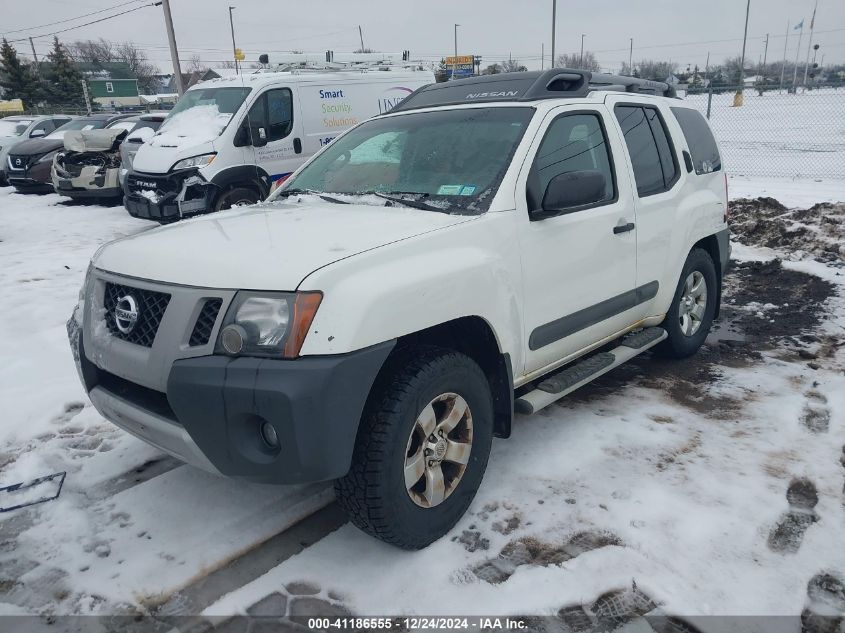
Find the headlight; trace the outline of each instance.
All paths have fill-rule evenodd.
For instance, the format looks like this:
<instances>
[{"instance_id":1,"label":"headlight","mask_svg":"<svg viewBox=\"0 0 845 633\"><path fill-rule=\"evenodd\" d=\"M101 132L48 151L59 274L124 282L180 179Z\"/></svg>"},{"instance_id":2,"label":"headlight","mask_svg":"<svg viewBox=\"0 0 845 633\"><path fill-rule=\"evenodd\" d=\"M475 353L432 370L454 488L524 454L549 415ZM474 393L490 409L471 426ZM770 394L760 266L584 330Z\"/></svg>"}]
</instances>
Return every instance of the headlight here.
<instances>
[{"instance_id":1,"label":"headlight","mask_svg":"<svg viewBox=\"0 0 845 633\"><path fill-rule=\"evenodd\" d=\"M212 153L180 160L172 166L171 171L193 168L201 168L211 164L216 157L216 154Z\"/></svg>"},{"instance_id":2,"label":"headlight","mask_svg":"<svg viewBox=\"0 0 845 633\"><path fill-rule=\"evenodd\" d=\"M259 356L291 359L298 356L322 298L322 292L272 293L239 292L228 309L216 343L216 352L232 355Z\"/></svg>"},{"instance_id":3,"label":"headlight","mask_svg":"<svg viewBox=\"0 0 845 633\"><path fill-rule=\"evenodd\" d=\"M46 154L36 161L39 163L49 162L52 162L57 153L57 151L53 151Z\"/></svg>"}]
</instances>

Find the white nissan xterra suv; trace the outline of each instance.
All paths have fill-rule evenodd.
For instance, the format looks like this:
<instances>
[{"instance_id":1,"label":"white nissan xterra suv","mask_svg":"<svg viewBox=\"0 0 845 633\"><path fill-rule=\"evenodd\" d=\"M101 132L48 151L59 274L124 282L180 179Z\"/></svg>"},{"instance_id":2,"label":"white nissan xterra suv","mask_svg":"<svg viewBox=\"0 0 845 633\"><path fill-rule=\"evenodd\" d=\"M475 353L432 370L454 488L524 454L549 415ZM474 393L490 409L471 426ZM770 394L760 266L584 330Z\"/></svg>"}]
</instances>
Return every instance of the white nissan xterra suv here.
<instances>
[{"instance_id":1,"label":"white nissan xterra suv","mask_svg":"<svg viewBox=\"0 0 845 633\"><path fill-rule=\"evenodd\" d=\"M508 438L514 413L532 413L649 348L679 359L693 354L703 342L719 309L723 273L729 259L726 183L716 143L705 119L665 84L575 70L557 69L479 77L422 87L388 113L354 126L306 163L267 202L144 232L106 245L94 255L68 331L83 384L98 412L120 427L184 461L223 475L280 484L334 479L337 498L355 524L376 537L407 549L421 548L445 534L466 511L483 477L493 437Z\"/></svg>"}]
</instances>

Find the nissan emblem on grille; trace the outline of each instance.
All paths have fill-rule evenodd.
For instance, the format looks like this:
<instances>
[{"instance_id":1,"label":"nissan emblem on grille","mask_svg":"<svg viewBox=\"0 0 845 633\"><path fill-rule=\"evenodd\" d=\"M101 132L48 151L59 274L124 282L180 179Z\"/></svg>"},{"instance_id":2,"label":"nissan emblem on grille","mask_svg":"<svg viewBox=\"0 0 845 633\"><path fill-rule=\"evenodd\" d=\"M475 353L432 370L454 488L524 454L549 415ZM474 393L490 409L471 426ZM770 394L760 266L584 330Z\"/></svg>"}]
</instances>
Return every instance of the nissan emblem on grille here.
<instances>
[{"instance_id":1,"label":"nissan emblem on grille","mask_svg":"<svg viewBox=\"0 0 845 633\"><path fill-rule=\"evenodd\" d=\"M136 299L131 295L125 295L119 299L114 309L115 324L122 334L128 334L132 332L137 322L139 314L138 305Z\"/></svg>"},{"instance_id":2,"label":"nissan emblem on grille","mask_svg":"<svg viewBox=\"0 0 845 633\"><path fill-rule=\"evenodd\" d=\"M22 159L20 158L16 158L15 164L19 167L22 165Z\"/></svg>"}]
</instances>

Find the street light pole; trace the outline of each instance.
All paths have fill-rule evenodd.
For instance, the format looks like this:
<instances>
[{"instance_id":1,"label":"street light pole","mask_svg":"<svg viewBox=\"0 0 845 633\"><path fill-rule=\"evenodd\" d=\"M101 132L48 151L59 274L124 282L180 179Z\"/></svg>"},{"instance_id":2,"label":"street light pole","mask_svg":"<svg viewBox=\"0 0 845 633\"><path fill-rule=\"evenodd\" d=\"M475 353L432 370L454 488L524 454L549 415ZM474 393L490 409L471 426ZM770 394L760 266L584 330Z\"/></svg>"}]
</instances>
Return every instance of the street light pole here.
<instances>
[{"instance_id":1,"label":"street light pole","mask_svg":"<svg viewBox=\"0 0 845 633\"><path fill-rule=\"evenodd\" d=\"M457 29L460 24L454 24L454 59L452 75L452 80L454 80L456 73L458 64L458 60L457 58L458 54L457 35Z\"/></svg>"},{"instance_id":2,"label":"street light pole","mask_svg":"<svg viewBox=\"0 0 845 633\"><path fill-rule=\"evenodd\" d=\"M556 0L552 0L552 22L551 45L551 61L550 68L555 68L556 61L555 56L555 42L556 20Z\"/></svg>"},{"instance_id":3,"label":"street light pole","mask_svg":"<svg viewBox=\"0 0 845 633\"><path fill-rule=\"evenodd\" d=\"M233 51L233 58L234 58L236 74L239 74L239 64L237 56L237 49L235 40L235 36L233 22L233 10L237 7L231 6L228 7L229 12L231 35L232 39Z\"/></svg>"},{"instance_id":4,"label":"street light pole","mask_svg":"<svg viewBox=\"0 0 845 633\"><path fill-rule=\"evenodd\" d=\"M743 45L739 73L739 83L734 100L734 106L741 106L743 102L744 74L744 66L746 51L748 25L750 10L750 0L747 0Z\"/></svg>"},{"instance_id":5,"label":"street light pole","mask_svg":"<svg viewBox=\"0 0 845 633\"><path fill-rule=\"evenodd\" d=\"M583 69L584 48L584 42L585 34L581 34L581 47L580 58L579 67Z\"/></svg>"},{"instance_id":6,"label":"street light pole","mask_svg":"<svg viewBox=\"0 0 845 633\"><path fill-rule=\"evenodd\" d=\"M633 53L633 38L630 38L629 60L629 73L632 77L633 75L632 57Z\"/></svg>"},{"instance_id":7,"label":"street light pole","mask_svg":"<svg viewBox=\"0 0 845 633\"><path fill-rule=\"evenodd\" d=\"M169 0L161 0L167 31L171 56L173 65L175 82L178 95L181 96L184 92L183 80L181 70L172 19L170 8Z\"/></svg>"}]
</instances>

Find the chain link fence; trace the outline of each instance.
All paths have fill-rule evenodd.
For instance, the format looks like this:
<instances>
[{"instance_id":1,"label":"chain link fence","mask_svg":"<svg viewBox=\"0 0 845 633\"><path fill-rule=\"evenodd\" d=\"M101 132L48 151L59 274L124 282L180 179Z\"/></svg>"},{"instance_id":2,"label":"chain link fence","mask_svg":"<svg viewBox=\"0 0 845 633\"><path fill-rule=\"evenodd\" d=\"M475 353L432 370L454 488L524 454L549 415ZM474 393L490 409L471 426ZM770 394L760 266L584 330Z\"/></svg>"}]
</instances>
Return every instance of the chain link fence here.
<instances>
[{"instance_id":1,"label":"chain link fence","mask_svg":"<svg viewBox=\"0 0 845 633\"><path fill-rule=\"evenodd\" d=\"M718 93L687 94L686 100L709 117L712 128L719 142L727 172L732 175L822 180L827 179L845 180L845 87L825 87L791 94L777 87L756 86L743 89L743 106L734 107L736 88L724 88Z\"/></svg>"}]
</instances>

